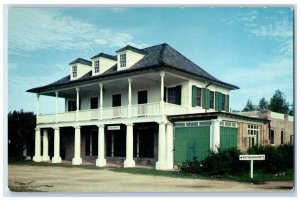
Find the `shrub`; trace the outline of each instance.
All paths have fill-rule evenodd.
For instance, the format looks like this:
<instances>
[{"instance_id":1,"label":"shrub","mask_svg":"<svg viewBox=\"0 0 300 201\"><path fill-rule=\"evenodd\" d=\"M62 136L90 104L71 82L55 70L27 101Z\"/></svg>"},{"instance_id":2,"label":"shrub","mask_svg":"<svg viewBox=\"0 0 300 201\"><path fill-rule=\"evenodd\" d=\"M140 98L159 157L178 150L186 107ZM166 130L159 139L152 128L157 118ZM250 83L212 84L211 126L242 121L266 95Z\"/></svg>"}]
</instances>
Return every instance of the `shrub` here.
<instances>
[{"instance_id":1,"label":"shrub","mask_svg":"<svg viewBox=\"0 0 300 201\"><path fill-rule=\"evenodd\" d=\"M294 163L294 149L293 145L285 144L277 147L271 146L257 146L250 149L248 151L249 154L265 154L265 160L263 161L255 161L255 169L259 169L263 171L264 172L272 173L276 173L287 170L288 169L293 169Z\"/></svg>"},{"instance_id":2,"label":"shrub","mask_svg":"<svg viewBox=\"0 0 300 201\"><path fill-rule=\"evenodd\" d=\"M205 160L201 161L199 161L195 158L191 161L186 161L178 165L179 171L183 173L200 174L206 174L210 176L218 176L231 175L238 174L244 170L245 168L245 162L239 160L240 151L234 148L229 148L231 149L218 150L218 153L211 151L209 155Z\"/></svg>"}]
</instances>

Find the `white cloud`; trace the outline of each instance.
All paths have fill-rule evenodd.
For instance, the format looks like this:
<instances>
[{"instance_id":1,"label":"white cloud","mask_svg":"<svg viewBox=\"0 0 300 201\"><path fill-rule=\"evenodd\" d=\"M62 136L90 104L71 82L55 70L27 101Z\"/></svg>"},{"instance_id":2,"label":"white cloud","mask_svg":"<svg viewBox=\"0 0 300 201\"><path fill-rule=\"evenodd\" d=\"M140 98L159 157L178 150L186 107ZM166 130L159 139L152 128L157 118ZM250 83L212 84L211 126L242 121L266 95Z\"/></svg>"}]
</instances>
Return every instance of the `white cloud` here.
<instances>
[{"instance_id":1,"label":"white cloud","mask_svg":"<svg viewBox=\"0 0 300 201\"><path fill-rule=\"evenodd\" d=\"M90 48L96 45L107 45L111 47L119 48L131 43L136 40L132 35L125 33L118 33L104 27L98 27L94 24L90 24L76 18L65 16L58 10L53 8L46 9L36 8L12 8L9 10L8 29L8 38L9 52L15 54L43 49L70 50L74 49L79 50ZM136 42L134 44L140 47L144 47L146 44ZM121 11L116 8L118 12Z\"/></svg>"}]
</instances>

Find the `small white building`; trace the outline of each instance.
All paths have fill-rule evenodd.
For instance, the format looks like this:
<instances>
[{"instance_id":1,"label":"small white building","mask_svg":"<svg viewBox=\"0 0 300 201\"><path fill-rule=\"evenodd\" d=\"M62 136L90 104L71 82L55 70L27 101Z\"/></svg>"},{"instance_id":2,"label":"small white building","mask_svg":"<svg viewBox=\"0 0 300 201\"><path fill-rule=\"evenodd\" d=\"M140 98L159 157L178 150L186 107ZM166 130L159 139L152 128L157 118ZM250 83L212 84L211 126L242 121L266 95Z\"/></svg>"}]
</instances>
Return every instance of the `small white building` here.
<instances>
[{"instance_id":1,"label":"small white building","mask_svg":"<svg viewBox=\"0 0 300 201\"><path fill-rule=\"evenodd\" d=\"M35 155L33 160L37 162L50 160L50 156L53 163L60 163L62 159L71 160L73 165L80 165L84 161L94 162L98 166L106 166L107 162L116 161L123 163L124 167L132 167L141 162L146 162L155 165L156 169L170 169L174 168L174 162L190 158L191 155L203 157L211 149L215 149L220 146L220 131L222 126L236 128L231 116L224 116L229 110L230 90L238 89L237 86L220 81L192 62L167 44L162 44L140 49L128 45L117 51L115 56L102 53L92 57L90 61L79 58L70 63L70 74L55 82L45 86L34 88L27 91L37 94L37 121L35 137ZM193 150L189 151L188 139L175 143L176 136L174 122L169 121L169 116L180 115L187 115L209 113L217 114L222 114L213 119L207 118L184 124L186 126L199 127L201 131L195 133ZM49 107L56 107L56 114L42 115L39 111L39 99L40 95L56 97L56 105L49 105ZM65 98L65 112L57 113L57 98ZM253 117L246 120L259 124L265 124ZM198 149L201 144L205 144L206 149ZM238 134L233 129L233 136ZM175 124L180 127L180 121ZM201 137L202 133L208 138Z\"/></svg>"}]
</instances>

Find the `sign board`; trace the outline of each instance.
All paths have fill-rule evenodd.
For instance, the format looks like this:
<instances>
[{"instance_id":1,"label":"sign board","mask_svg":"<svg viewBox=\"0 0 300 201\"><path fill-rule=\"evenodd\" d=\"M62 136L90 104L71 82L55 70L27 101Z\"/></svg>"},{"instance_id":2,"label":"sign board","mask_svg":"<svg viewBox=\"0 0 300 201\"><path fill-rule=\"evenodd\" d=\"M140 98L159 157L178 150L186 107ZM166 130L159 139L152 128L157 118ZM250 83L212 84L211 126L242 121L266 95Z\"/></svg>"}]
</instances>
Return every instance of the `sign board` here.
<instances>
[{"instance_id":1,"label":"sign board","mask_svg":"<svg viewBox=\"0 0 300 201\"><path fill-rule=\"evenodd\" d=\"M261 155L263 154L259 155L239 155L239 160L249 160L251 161L250 166L250 177L253 178L253 161L256 160L265 160L265 155Z\"/></svg>"},{"instance_id":2,"label":"sign board","mask_svg":"<svg viewBox=\"0 0 300 201\"><path fill-rule=\"evenodd\" d=\"M265 160L265 155L240 155L239 158L239 160Z\"/></svg>"},{"instance_id":3,"label":"sign board","mask_svg":"<svg viewBox=\"0 0 300 201\"><path fill-rule=\"evenodd\" d=\"M108 126L107 129L110 130L120 130L120 126Z\"/></svg>"}]
</instances>

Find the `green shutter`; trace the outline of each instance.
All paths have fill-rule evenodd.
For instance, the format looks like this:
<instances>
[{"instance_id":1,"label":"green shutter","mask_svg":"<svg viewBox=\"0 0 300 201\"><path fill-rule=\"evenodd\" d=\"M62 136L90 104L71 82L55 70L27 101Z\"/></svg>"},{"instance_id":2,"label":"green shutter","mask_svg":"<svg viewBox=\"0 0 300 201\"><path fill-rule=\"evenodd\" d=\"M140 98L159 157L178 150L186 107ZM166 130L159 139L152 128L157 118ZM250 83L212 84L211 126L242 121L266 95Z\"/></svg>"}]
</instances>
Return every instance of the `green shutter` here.
<instances>
[{"instance_id":1,"label":"green shutter","mask_svg":"<svg viewBox=\"0 0 300 201\"><path fill-rule=\"evenodd\" d=\"M202 107L203 109L207 109L206 105L207 107L207 102L206 104L207 100L207 92L206 94L207 89L206 88L202 88Z\"/></svg>"},{"instance_id":2,"label":"green shutter","mask_svg":"<svg viewBox=\"0 0 300 201\"><path fill-rule=\"evenodd\" d=\"M229 95L226 95L226 111L229 112Z\"/></svg>"},{"instance_id":3,"label":"green shutter","mask_svg":"<svg viewBox=\"0 0 300 201\"><path fill-rule=\"evenodd\" d=\"M197 87L194 85L192 85L192 107L196 107L197 101L196 103L197 95Z\"/></svg>"},{"instance_id":4,"label":"green shutter","mask_svg":"<svg viewBox=\"0 0 300 201\"><path fill-rule=\"evenodd\" d=\"M206 107L208 109L210 109L210 90L207 89L206 92L207 92L207 96Z\"/></svg>"},{"instance_id":5,"label":"green shutter","mask_svg":"<svg viewBox=\"0 0 300 201\"><path fill-rule=\"evenodd\" d=\"M215 94L215 110L217 111L221 111L222 97L221 93L216 91Z\"/></svg>"}]
</instances>

